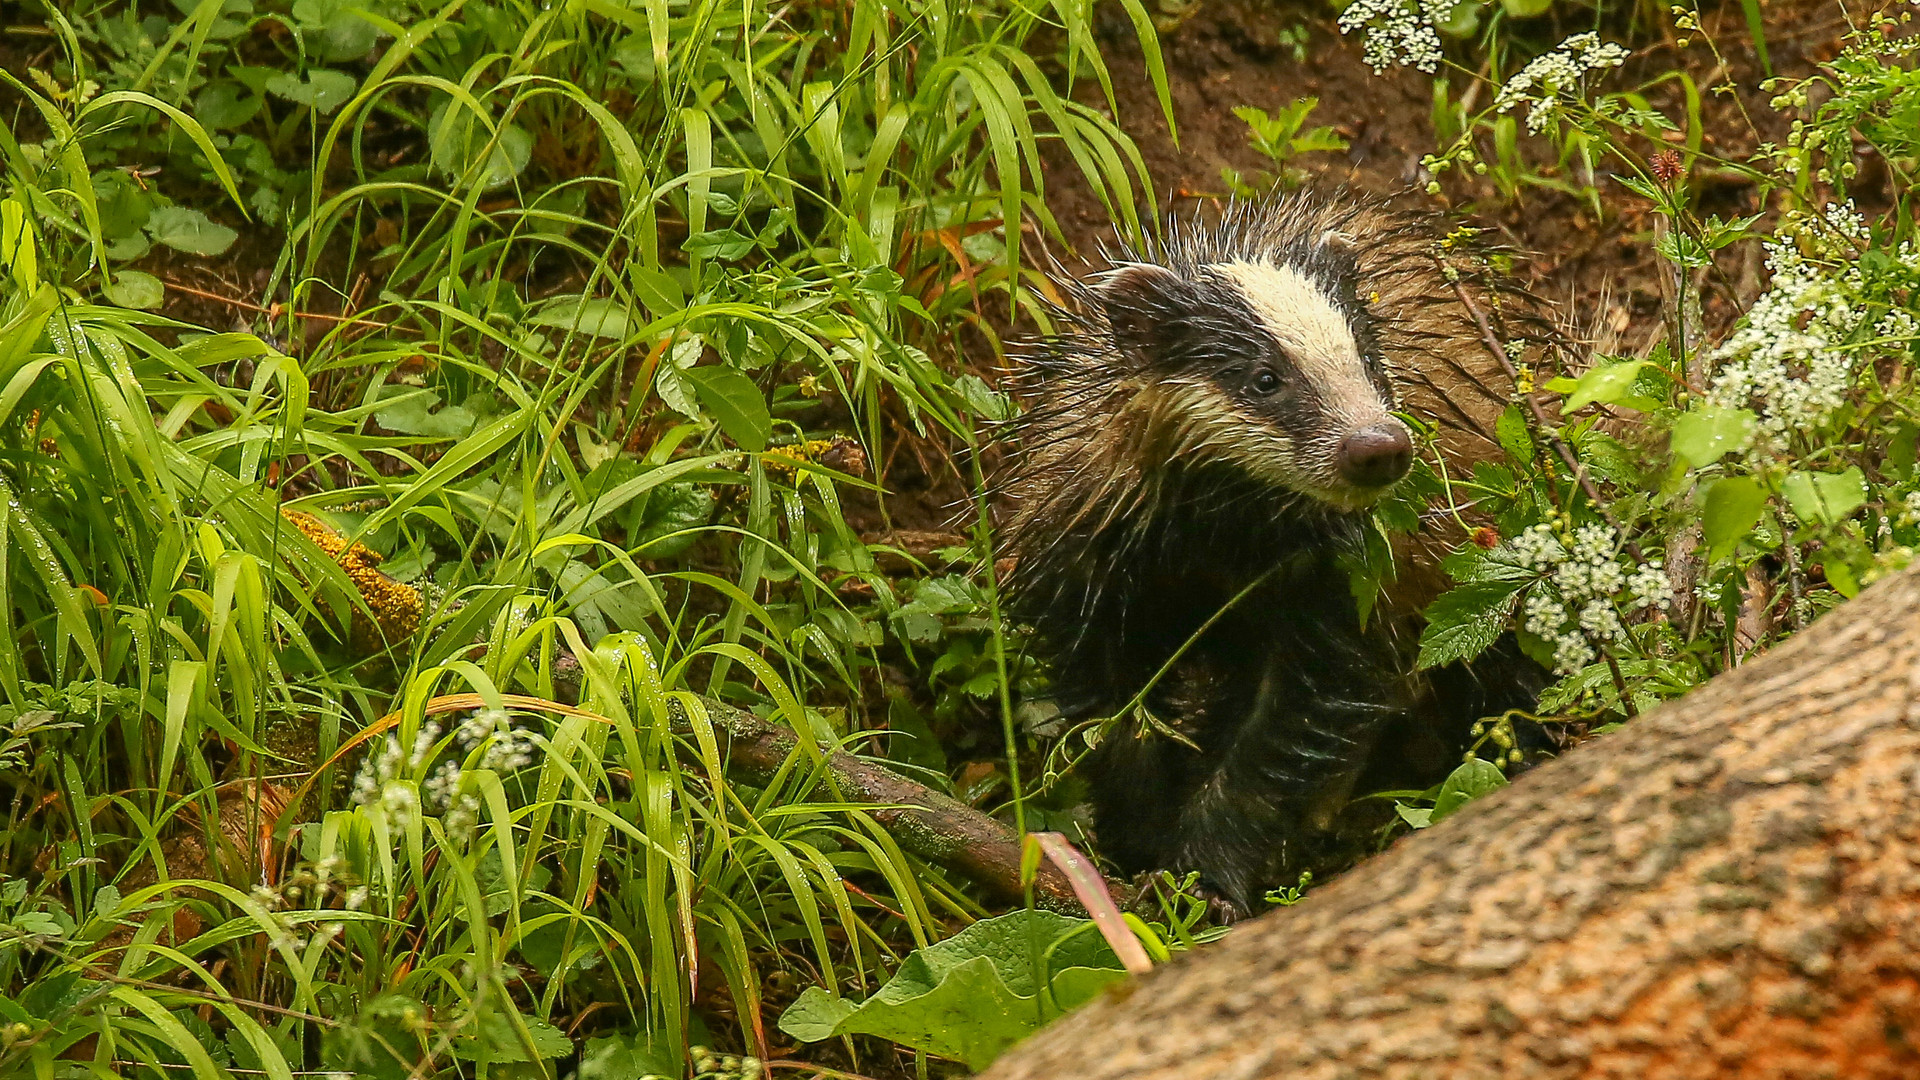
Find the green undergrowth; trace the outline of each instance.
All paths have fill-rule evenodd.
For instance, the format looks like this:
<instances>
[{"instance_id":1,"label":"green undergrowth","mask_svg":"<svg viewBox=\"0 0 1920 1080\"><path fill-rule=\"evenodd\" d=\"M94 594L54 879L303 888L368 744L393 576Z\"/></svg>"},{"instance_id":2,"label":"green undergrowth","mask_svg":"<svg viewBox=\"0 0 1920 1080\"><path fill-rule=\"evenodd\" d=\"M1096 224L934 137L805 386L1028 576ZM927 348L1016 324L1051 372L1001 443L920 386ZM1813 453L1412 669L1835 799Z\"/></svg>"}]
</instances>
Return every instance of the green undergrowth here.
<instances>
[{"instance_id":1,"label":"green undergrowth","mask_svg":"<svg viewBox=\"0 0 1920 1080\"><path fill-rule=\"evenodd\" d=\"M924 782L1000 807L1017 789L955 790L934 726L983 728L994 746L1024 670L1005 645L979 514L978 426L1009 407L965 362L995 355L1005 327L1042 318L1038 252L1060 244L1045 181L1087 184L1131 231L1153 196L1136 150L1116 128L1087 5L695 2L202 2L48 9L23 66L8 65L0 305L0 706L0 1075L680 1076L742 1070L786 1045L771 1021L803 986L864 998L921 947L986 914L967 885L907 855L821 769L832 747L888 759ZM807 734L786 764L752 785L730 776L703 702L714 698ZM827 1059L892 1075L915 1059L874 1039L837 1040ZM945 531L932 553L895 542L893 489Z\"/></svg>"},{"instance_id":2,"label":"green undergrowth","mask_svg":"<svg viewBox=\"0 0 1920 1080\"><path fill-rule=\"evenodd\" d=\"M910 855L823 768L832 748L862 754L1024 828L1073 831L1084 819L1071 761L1086 745L1046 701L1045 677L1000 615L988 511L989 427L1016 408L999 381L1006 332L1048 327L1044 257L1063 245L1047 186L1086 186L1131 237L1156 199L1138 153L1118 127L1089 4L572 0L564 4L183 0L42 10L5 70L0 259L0 656L0 1076L509 1077L927 1076L975 1066L1121 975L1091 923L992 907L973 885ZM1432 791L1393 793L1407 827L1430 827L1501 783L1545 731L1563 744L1607 730L1771 645L1907 559L1920 538L1912 191L1919 98L1898 16L1865 21L1819 75L1773 87L1794 135L1746 160L1714 160L1699 111L1663 116L1597 38L1489 58L1477 97L1437 90L1435 184L1470 170L1519 192L1523 143L1612 169L1656 219L1673 291L1666 332L1638 351L1571 361L1515 350L1525 388L1496 431L1506 457L1458 476L1427 469L1381 524L1454 516L1462 539L1421 647L1423 663L1469 659L1508 633L1556 676L1538 713L1486 718L1467 762ZM1299 184L1298 158L1343 145L1306 98L1278 111L1239 110L1270 172L1224 178L1236 191ZM1698 297L1764 241L1773 272L1744 329L1709 334ZM715 700L807 736L775 767L731 775ZM1154 962L1209 938L1203 901L1169 878L1158 920L1125 919ZM1750 176L1757 204L1739 215L1708 207L1704 176ZM1116 6L1136 32L1163 110L1170 99L1148 10ZM1520 26L1538 4L1405 9ZM1562 5L1553 16L1618 22L1626 13ZM1312 903L1306 877L1270 902Z\"/></svg>"}]
</instances>

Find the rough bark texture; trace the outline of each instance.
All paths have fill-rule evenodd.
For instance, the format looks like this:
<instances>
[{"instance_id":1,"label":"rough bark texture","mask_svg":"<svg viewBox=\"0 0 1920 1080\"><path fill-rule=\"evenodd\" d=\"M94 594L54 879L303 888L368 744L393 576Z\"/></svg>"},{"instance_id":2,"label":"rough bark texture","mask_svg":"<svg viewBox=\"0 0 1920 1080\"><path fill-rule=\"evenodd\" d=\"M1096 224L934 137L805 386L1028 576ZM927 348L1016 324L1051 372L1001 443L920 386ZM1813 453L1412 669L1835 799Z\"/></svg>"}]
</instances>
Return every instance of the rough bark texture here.
<instances>
[{"instance_id":1,"label":"rough bark texture","mask_svg":"<svg viewBox=\"0 0 1920 1080\"><path fill-rule=\"evenodd\" d=\"M1213 1080L1373 1078L1628 1078L1648 1080L1920 1077L1920 570L1885 581L1764 658L1523 777L1313 894L1305 904L1264 917L1039 1034L989 1071L991 1080L1186 1077Z\"/></svg>"}]
</instances>

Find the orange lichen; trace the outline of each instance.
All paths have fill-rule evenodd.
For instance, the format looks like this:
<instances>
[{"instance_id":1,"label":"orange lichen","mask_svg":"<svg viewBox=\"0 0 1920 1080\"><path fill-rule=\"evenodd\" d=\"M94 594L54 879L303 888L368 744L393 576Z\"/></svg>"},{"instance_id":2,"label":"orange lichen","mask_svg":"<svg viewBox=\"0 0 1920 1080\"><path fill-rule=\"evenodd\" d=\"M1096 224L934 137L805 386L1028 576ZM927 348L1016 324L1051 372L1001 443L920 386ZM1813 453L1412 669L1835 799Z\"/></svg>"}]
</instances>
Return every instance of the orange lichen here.
<instances>
[{"instance_id":1,"label":"orange lichen","mask_svg":"<svg viewBox=\"0 0 1920 1080\"><path fill-rule=\"evenodd\" d=\"M346 539L312 514L284 508L281 515L339 565L374 616L370 621L357 609L350 618L349 643L362 652L378 652L408 639L418 630L425 605L419 590L376 569L384 557L361 544Z\"/></svg>"}]
</instances>

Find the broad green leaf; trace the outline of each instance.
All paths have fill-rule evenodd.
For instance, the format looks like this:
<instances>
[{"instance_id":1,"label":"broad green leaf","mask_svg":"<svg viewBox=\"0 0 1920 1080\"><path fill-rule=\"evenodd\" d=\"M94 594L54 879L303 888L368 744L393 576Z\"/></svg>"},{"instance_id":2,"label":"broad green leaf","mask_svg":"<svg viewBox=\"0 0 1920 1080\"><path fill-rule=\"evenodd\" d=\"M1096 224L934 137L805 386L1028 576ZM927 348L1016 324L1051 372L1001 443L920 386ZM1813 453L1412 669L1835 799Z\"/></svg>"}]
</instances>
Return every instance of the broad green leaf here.
<instances>
[{"instance_id":1,"label":"broad green leaf","mask_svg":"<svg viewBox=\"0 0 1920 1080\"><path fill-rule=\"evenodd\" d=\"M1713 557L1717 558L1732 551L1734 545L1749 534L1758 521L1767 501L1767 493L1755 478L1742 476L1725 478L1716 481L1705 491L1702 522L1703 536Z\"/></svg>"},{"instance_id":2,"label":"broad green leaf","mask_svg":"<svg viewBox=\"0 0 1920 1080\"><path fill-rule=\"evenodd\" d=\"M223 254L234 243L238 235L235 230L213 222L199 210L178 206L156 208L148 218L147 229L156 242L186 253L207 256Z\"/></svg>"},{"instance_id":3,"label":"broad green leaf","mask_svg":"<svg viewBox=\"0 0 1920 1080\"><path fill-rule=\"evenodd\" d=\"M1782 492L1796 515L1805 521L1831 525L1846 520L1868 499L1868 489L1863 475L1859 467L1851 467L1839 473L1817 473L1798 471L1790 473L1782 485Z\"/></svg>"},{"instance_id":4,"label":"broad green leaf","mask_svg":"<svg viewBox=\"0 0 1920 1080\"><path fill-rule=\"evenodd\" d=\"M1022 910L976 923L949 940L913 952L884 987L858 1005L816 987L808 989L780 1018L779 1028L799 1040L811 1042L848 1034L871 1034L979 1069L1037 1027L1037 984L1032 964L1037 938L1048 969L1050 994L1062 1005L1079 1004L1108 984L1126 979L1126 974L1101 936L1088 928L1088 921L1041 910Z\"/></svg>"},{"instance_id":5,"label":"broad green leaf","mask_svg":"<svg viewBox=\"0 0 1920 1080\"><path fill-rule=\"evenodd\" d=\"M688 367L683 374L693 387L701 402L727 435L742 448L752 452L764 451L772 432L772 419L763 395L752 379L731 368L720 366Z\"/></svg>"},{"instance_id":6,"label":"broad green leaf","mask_svg":"<svg viewBox=\"0 0 1920 1080\"><path fill-rule=\"evenodd\" d=\"M358 84L352 76L332 69L318 68L309 71L305 80L290 72L281 72L266 80L265 89L268 93L313 109L321 115L329 114L353 97Z\"/></svg>"},{"instance_id":7,"label":"broad green leaf","mask_svg":"<svg viewBox=\"0 0 1920 1080\"><path fill-rule=\"evenodd\" d=\"M162 306L165 292L163 284L152 275L139 271L126 270L119 272L103 291L109 301L122 307L154 311Z\"/></svg>"},{"instance_id":8,"label":"broad green leaf","mask_svg":"<svg viewBox=\"0 0 1920 1080\"><path fill-rule=\"evenodd\" d=\"M1755 415L1747 409L1731 409L1713 406L1701 406L1682 415L1675 423L1671 438L1673 452L1694 468L1702 468L1717 461L1727 453L1744 446L1756 421Z\"/></svg>"},{"instance_id":9,"label":"broad green leaf","mask_svg":"<svg viewBox=\"0 0 1920 1080\"><path fill-rule=\"evenodd\" d=\"M235 129L252 120L260 111L263 99L236 81L223 80L211 84L201 90L194 102L194 113L208 129L223 131Z\"/></svg>"},{"instance_id":10,"label":"broad green leaf","mask_svg":"<svg viewBox=\"0 0 1920 1080\"><path fill-rule=\"evenodd\" d=\"M624 339L632 329L629 311L624 305L609 299L570 296L556 298L526 320L533 325L549 327L603 338Z\"/></svg>"},{"instance_id":11,"label":"broad green leaf","mask_svg":"<svg viewBox=\"0 0 1920 1080\"><path fill-rule=\"evenodd\" d=\"M690 237L683 246L683 250L689 257L718 259L724 261L740 259L754 249L754 240L730 228L704 232Z\"/></svg>"},{"instance_id":12,"label":"broad green leaf","mask_svg":"<svg viewBox=\"0 0 1920 1080\"><path fill-rule=\"evenodd\" d=\"M1628 396L1641 371L1650 362L1645 360L1630 360L1595 367L1578 378L1564 405L1565 411L1570 413L1593 403L1611 403Z\"/></svg>"},{"instance_id":13,"label":"broad green leaf","mask_svg":"<svg viewBox=\"0 0 1920 1080\"><path fill-rule=\"evenodd\" d=\"M1476 757L1464 762L1453 771L1442 784L1428 823L1438 823L1475 798L1506 785L1507 781L1501 770L1490 762Z\"/></svg>"},{"instance_id":14,"label":"broad green leaf","mask_svg":"<svg viewBox=\"0 0 1920 1080\"><path fill-rule=\"evenodd\" d=\"M478 183L483 190L508 184L525 170L530 161L533 143L532 135L517 124L507 124L497 130L477 120L471 106L459 105L450 98L440 103L429 116L428 131L430 156L435 167L448 175Z\"/></svg>"},{"instance_id":15,"label":"broad green leaf","mask_svg":"<svg viewBox=\"0 0 1920 1080\"><path fill-rule=\"evenodd\" d=\"M1512 460L1522 463L1531 463L1535 452L1531 431L1520 403L1514 403L1507 408L1496 421L1495 430L1496 438L1502 448Z\"/></svg>"},{"instance_id":16,"label":"broad green leaf","mask_svg":"<svg viewBox=\"0 0 1920 1080\"><path fill-rule=\"evenodd\" d=\"M1506 629L1519 592L1529 579L1493 580L1459 585L1440 596L1426 610L1428 624L1421 636L1418 666L1425 669L1475 657L1495 642Z\"/></svg>"}]
</instances>

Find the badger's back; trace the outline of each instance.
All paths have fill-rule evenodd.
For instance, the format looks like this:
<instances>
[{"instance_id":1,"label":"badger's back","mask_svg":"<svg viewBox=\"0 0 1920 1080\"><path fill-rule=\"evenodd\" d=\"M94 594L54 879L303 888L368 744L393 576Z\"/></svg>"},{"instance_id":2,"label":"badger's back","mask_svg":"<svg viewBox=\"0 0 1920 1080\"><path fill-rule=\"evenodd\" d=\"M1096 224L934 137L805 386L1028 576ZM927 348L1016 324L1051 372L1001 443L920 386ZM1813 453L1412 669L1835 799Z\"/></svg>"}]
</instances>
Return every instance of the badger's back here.
<instances>
[{"instance_id":1,"label":"badger's back","mask_svg":"<svg viewBox=\"0 0 1920 1080\"><path fill-rule=\"evenodd\" d=\"M1110 735L1094 755L1095 805L1102 849L1126 868L1199 869L1243 909L1283 875L1313 862L1311 835L1326 835L1385 732L1416 712L1434 684L1411 674L1412 619L1439 579L1427 571L1453 539L1442 514L1400 552L1399 610L1360 619L1347 574L1362 550L1374 488L1354 489L1341 478L1368 474L1325 459L1405 435L1384 409L1398 409L1434 432L1427 451L1455 475L1499 454L1494 423L1514 398L1508 363L1491 349L1524 308L1486 278L1475 252L1434 217L1385 202L1313 193L1233 206L1211 224L1176 228L1150 250L1121 252L1106 273L1057 283L1066 299L1059 334L1031 348L1003 546L1017 560L1009 582L1013 615L1033 626L1068 716L1107 717L1138 701L1127 731L1179 738ZM1265 390L1266 369L1292 364L1300 387ZM1471 691L1455 712L1523 704Z\"/></svg>"}]
</instances>

